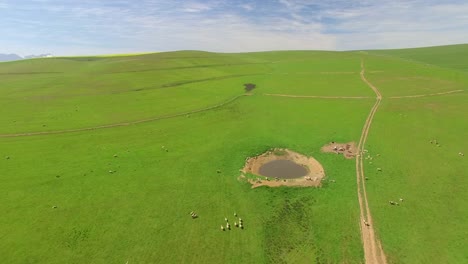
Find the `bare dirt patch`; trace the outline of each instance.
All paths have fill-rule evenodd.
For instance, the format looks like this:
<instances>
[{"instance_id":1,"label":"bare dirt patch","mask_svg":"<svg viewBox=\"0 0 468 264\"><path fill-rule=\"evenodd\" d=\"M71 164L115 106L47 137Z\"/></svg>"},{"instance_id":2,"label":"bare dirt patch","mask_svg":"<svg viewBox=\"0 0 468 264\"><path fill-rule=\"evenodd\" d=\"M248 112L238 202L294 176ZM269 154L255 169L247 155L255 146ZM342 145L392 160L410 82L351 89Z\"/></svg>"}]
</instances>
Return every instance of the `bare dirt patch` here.
<instances>
[{"instance_id":1,"label":"bare dirt patch","mask_svg":"<svg viewBox=\"0 0 468 264\"><path fill-rule=\"evenodd\" d=\"M241 175L241 178L245 178L252 184L252 188L263 186L277 187L282 186L309 187L317 187L321 185L321 181L325 175L322 165L316 160L314 158L305 156L287 149L281 149L277 148L268 151L258 156L249 158L247 159L244 168L240 171L243 173L250 173L258 176L256 179L248 178L245 175ZM290 179L275 177L267 177L260 174L260 169L264 164L280 160L286 160L291 161L303 167L307 170L307 175Z\"/></svg>"},{"instance_id":2,"label":"bare dirt patch","mask_svg":"<svg viewBox=\"0 0 468 264\"><path fill-rule=\"evenodd\" d=\"M354 142L344 143L330 142L330 143L326 145L321 148L322 152L328 152L333 153L340 154L344 155L345 158L350 159L354 158L356 156L357 152L357 148L355 143Z\"/></svg>"}]
</instances>

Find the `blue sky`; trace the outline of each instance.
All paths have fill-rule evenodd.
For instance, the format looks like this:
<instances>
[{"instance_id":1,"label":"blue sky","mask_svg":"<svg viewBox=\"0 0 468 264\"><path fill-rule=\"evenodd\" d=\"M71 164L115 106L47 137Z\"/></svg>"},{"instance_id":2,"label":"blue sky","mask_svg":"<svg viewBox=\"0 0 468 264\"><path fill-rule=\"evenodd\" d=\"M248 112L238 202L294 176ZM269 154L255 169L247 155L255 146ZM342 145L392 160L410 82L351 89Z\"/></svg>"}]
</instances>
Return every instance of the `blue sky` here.
<instances>
[{"instance_id":1,"label":"blue sky","mask_svg":"<svg viewBox=\"0 0 468 264\"><path fill-rule=\"evenodd\" d=\"M16 53L22 55L44 53L51 53L55 55L86 55L178 50L187 49L226 52L302 49L339 50L412 47L462 43L468 43L468 1L464 0L280 0L136 0L132 1L122 0L0 0L0 53Z\"/></svg>"}]
</instances>

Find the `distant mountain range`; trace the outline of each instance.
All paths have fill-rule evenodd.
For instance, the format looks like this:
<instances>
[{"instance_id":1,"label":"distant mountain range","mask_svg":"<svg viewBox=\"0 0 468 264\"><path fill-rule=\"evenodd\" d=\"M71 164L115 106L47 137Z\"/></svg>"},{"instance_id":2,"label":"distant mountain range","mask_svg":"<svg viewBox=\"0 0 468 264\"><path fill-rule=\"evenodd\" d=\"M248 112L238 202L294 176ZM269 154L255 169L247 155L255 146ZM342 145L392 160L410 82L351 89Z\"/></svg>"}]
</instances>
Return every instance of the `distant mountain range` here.
<instances>
[{"instance_id":1,"label":"distant mountain range","mask_svg":"<svg viewBox=\"0 0 468 264\"><path fill-rule=\"evenodd\" d=\"M0 62L12 61L25 59L42 58L52 57L52 54L46 53L48 54L30 55L29 55L22 57L16 54L1 54L0 52Z\"/></svg>"}]
</instances>

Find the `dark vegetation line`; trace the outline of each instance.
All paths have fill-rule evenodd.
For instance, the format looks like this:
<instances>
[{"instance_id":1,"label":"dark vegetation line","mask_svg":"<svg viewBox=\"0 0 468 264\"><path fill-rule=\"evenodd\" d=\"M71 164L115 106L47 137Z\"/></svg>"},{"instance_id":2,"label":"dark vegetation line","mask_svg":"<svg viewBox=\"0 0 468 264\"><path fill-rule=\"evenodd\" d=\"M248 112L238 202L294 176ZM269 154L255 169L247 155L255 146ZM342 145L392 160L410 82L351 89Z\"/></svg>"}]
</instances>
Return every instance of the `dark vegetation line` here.
<instances>
[{"instance_id":1,"label":"dark vegetation line","mask_svg":"<svg viewBox=\"0 0 468 264\"><path fill-rule=\"evenodd\" d=\"M241 65L252 65L265 64L269 64L272 62L260 62L256 63L238 63L218 64L209 64L203 65L183 66L175 67L159 68L145 69L137 70L117 71L106 72L102 74L115 74L128 73L143 72L158 71L175 70L184 69L199 68L220 67L238 66Z\"/></svg>"},{"instance_id":2,"label":"dark vegetation line","mask_svg":"<svg viewBox=\"0 0 468 264\"><path fill-rule=\"evenodd\" d=\"M265 75L268 73L260 73L256 74L242 74L232 75L218 76L209 78L190 80L163 84L155 86L147 86L138 88L134 88L129 90L115 91L107 92L85 93L74 94L73 97L82 96L91 96L102 95L117 94L121 94L131 92L138 92L147 90L160 89L171 88L180 86L192 83L197 83L209 81L220 80L228 79L233 78L249 76L258 76ZM53 98L67 97L68 96L49 96Z\"/></svg>"},{"instance_id":3,"label":"dark vegetation line","mask_svg":"<svg viewBox=\"0 0 468 264\"><path fill-rule=\"evenodd\" d=\"M163 54L161 53L149 53L145 54L132 54L125 56L106 56L98 57L94 56L74 57L65 57L67 56L49 58L49 60L54 59L68 60L75 61L91 61L108 60L119 59L124 58L141 56L156 55ZM181 59L202 58L216 58L218 57L212 56L183 56L161 57L163 56L156 58L159 60Z\"/></svg>"},{"instance_id":4,"label":"dark vegetation line","mask_svg":"<svg viewBox=\"0 0 468 264\"><path fill-rule=\"evenodd\" d=\"M133 89L132 91L140 91L154 89L159 89L175 87L187 84L203 82L217 80L221 80L239 77L265 75L265 73L260 73L256 74L244 74L230 75L220 76L208 78L191 80L174 82L172 83L163 84L158 86L150 86ZM116 92L114 93L119 93L126 92L128 91L124 91L120 92Z\"/></svg>"},{"instance_id":5,"label":"dark vegetation line","mask_svg":"<svg viewBox=\"0 0 468 264\"><path fill-rule=\"evenodd\" d=\"M203 112L220 108L235 101L241 97L249 95L247 94L242 94L234 97L224 102L211 106L203 108L175 114L159 116L150 118L133 121L119 123L82 128L52 131L31 132L8 134L0 134L0 138L33 136L61 134L79 132L110 128L121 127L133 125L161 120L174 118L190 114L193 114Z\"/></svg>"},{"instance_id":6,"label":"dark vegetation line","mask_svg":"<svg viewBox=\"0 0 468 264\"><path fill-rule=\"evenodd\" d=\"M0 73L0 75L23 75L40 74L61 74L65 72L6 72L4 73Z\"/></svg>"}]
</instances>

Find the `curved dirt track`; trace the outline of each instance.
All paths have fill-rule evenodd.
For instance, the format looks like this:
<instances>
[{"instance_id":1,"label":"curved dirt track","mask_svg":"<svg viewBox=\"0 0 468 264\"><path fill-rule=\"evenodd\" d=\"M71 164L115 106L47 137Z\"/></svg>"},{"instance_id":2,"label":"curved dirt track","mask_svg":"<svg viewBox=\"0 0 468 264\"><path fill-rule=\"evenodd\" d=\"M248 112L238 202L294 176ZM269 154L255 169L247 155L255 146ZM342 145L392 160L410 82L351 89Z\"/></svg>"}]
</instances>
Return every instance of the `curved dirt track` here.
<instances>
[{"instance_id":1,"label":"curved dirt track","mask_svg":"<svg viewBox=\"0 0 468 264\"><path fill-rule=\"evenodd\" d=\"M371 98L373 97L357 96L326 96L300 95L279 94L264 94L262 95L271 96L285 97L298 98L313 98L332 99L366 99Z\"/></svg>"},{"instance_id":2,"label":"curved dirt track","mask_svg":"<svg viewBox=\"0 0 468 264\"><path fill-rule=\"evenodd\" d=\"M50 131L31 132L8 134L0 134L0 138L15 137L35 136L44 135L62 134L69 133L88 131L110 128L128 126L143 123L161 120L166 119L174 118L190 114L198 113L203 112L210 110L216 109L233 102L241 97L250 95L248 94L241 94L230 99L226 101L213 106L208 107L176 114L161 116L150 118L133 121L127 122L117 123L83 128L62 130Z\"/></svg>"},{"instance_id":3,"label":"curved dirt track","mask_svg":"<svg viewBox=\"0 0 468 264\"><path fill-rule=\"evenodd\" d=\"M454 90L450 91L437 93L426 94L414 95L403 96L399 96L387 97L391 99L408 98L414 98L423 97L434 96L450 94L455 93L462 92L465 90Z\"/></svg>"},{"instance_id":4,"label":"curved dirt track","mask_svg":"<svg viewBox=\"0 0 468 264\"><path fill-rule=\"evenodd\" d=\"M378 89L365 78L365 71L364 62L362 59L361 64L361 70L360 74L362 81L366 83L376 94L376 101L371 110L367 118L363 128L357 149L358 153L356 160L356 169L358 198L360 207L360 225L365 257L365 263L370 264L378 263L387 264L386 257L381 246L381 243L375 235L372 218L370 213L365 186L365 180L362 155L369 131L375 114L380 104L382 97Z\"/></svg>"}]
</instances>

